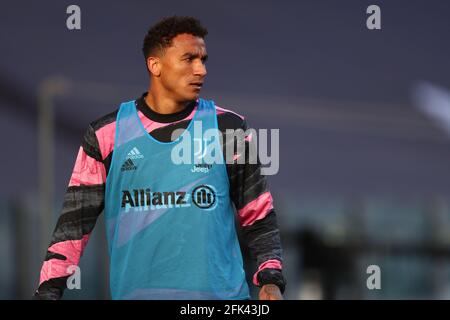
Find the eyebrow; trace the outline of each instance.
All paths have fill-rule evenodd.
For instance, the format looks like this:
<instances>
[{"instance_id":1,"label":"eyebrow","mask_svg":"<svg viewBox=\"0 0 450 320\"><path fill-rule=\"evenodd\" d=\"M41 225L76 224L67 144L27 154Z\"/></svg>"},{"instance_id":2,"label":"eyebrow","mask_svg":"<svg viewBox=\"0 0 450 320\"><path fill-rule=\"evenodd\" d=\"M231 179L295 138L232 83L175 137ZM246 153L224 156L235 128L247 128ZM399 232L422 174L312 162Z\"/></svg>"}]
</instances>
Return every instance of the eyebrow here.
<instances>
[{"instance_id":1,"label":"eyebrow","mask_svg":"<svg viewBox=\"0 0 450 320\"><path fill-rule=\"evenodd\" d=\"M186 57L192 58L196 58L200 56L200 55L195 53L189 52L184 54L183 54L181 58L188 58ZM207 61L208 57L207 53L206 55L202 56L201 58L203 61Z\"/></svg>"}]
</instances>

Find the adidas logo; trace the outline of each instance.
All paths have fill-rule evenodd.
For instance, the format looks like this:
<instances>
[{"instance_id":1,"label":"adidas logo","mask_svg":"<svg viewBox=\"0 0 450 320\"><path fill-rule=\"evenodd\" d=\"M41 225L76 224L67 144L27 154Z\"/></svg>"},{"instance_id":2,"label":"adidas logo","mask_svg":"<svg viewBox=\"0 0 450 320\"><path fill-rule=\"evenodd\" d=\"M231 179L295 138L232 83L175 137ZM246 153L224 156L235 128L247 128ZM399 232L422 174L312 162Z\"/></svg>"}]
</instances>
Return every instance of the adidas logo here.
<instances>
[{"instance_id":1,"label":"adidas logo","mask_svg":"<svg viewBox=\"0 0 450 320\"><path fill-rule=\"evenodd\" d=\"M137 159L144 158L144 157L136 147L134 147L127 155L128 158L131 159Z\"/></svg>"},{"instance_id":2,"label":"adidas logo","mask_svg":"<svg viewBox=\"0 0 450 320\"><path fill-rule=\"evenodd\" d=\"M123 164L121 168L122 173L124 171L136 170L137 168L134 164L132 160L131 159L127 159Z\"/></svg>"}]
</instances>

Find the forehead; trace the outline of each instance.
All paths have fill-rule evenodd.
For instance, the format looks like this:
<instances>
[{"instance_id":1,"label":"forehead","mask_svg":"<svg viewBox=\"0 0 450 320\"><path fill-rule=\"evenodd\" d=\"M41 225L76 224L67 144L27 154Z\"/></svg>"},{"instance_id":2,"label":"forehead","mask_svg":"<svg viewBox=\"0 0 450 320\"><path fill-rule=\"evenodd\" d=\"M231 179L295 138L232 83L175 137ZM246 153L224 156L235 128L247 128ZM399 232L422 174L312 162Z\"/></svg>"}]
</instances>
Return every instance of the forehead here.
<instances>
[{"instance_id":1,"label":"forehead","mask_svg":"<svg viewBox=\"0 0 450 320\"><path fill-rule=\"evenodd\" d=\"M180 34L172 39L172 44L167 50L168 52L171 51L174 53L182 54L186 52L190 52L198 54L203 54L206 52L206 48L205 44L204 39L194 36L190 34Z\"/></svg>"}]
</instances>

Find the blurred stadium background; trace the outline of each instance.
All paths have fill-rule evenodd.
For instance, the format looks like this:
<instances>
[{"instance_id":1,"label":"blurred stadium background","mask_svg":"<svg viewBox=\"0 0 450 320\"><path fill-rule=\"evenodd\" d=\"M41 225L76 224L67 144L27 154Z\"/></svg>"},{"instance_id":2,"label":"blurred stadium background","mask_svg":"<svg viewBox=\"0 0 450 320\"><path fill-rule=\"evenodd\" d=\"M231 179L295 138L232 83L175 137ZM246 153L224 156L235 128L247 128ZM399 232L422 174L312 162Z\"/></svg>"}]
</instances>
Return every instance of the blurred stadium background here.
<instances>
[{"instance_id":1,"label":"blurred stadium background","mask_svg":"<svg viewBox=\"0 0 450 320\"><path fill-rule=\"evenodd\" d=\"M197 16L208 28L207 47L210 58L203 96L246 115L251 127L280 129L280 172L267 178L274 196L284 247L285 269L288 285L285 297L292 299L450 299L450 41L449 1L266 1L126 1L50 1L30 2L20 1L2 1L0 8L0 129L2 140L0 207L0 299L29 299L37 285L41 263L60 209L82 136L89 122L115 109L120 102L137 97L146 90L148 80L140 48L147 28L162 17L175 14ZM101 216L81 262L82 290L66 291L65 299L108 299L108 261L103 221ZM366 28L366 9L371 3L381 6L382 30L370 31ZM81 31L69 31L66 27L66 7L74 3L81 7ZM366 269L371 263L381 267L381 290L368 290ZM255 267L248 261L249 277Z\"/></svg>"}]
</instances>

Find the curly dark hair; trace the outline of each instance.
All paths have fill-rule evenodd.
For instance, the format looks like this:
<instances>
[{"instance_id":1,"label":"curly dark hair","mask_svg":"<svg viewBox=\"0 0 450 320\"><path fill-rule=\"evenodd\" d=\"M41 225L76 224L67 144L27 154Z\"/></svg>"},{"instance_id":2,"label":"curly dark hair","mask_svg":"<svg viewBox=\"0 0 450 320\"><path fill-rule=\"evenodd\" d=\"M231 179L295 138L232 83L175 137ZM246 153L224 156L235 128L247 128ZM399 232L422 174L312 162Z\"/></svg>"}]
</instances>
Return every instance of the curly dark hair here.
<instances>
[{"instance_id":1,"label":"curly dark hair","mask_svg":"<svg viewBox=\"0 0 450 320\"><path fill-rule=\"evenodd\" d=\"M180 34L186 33L203 38L208 34L207 28L203 27L198 19L188 16L173 16L164 18L150 28L145 37L143 45L143 53L146 60L151 54L155 54L156 52L170 46L174 37Z\"/></svg>"}]
</instances>

